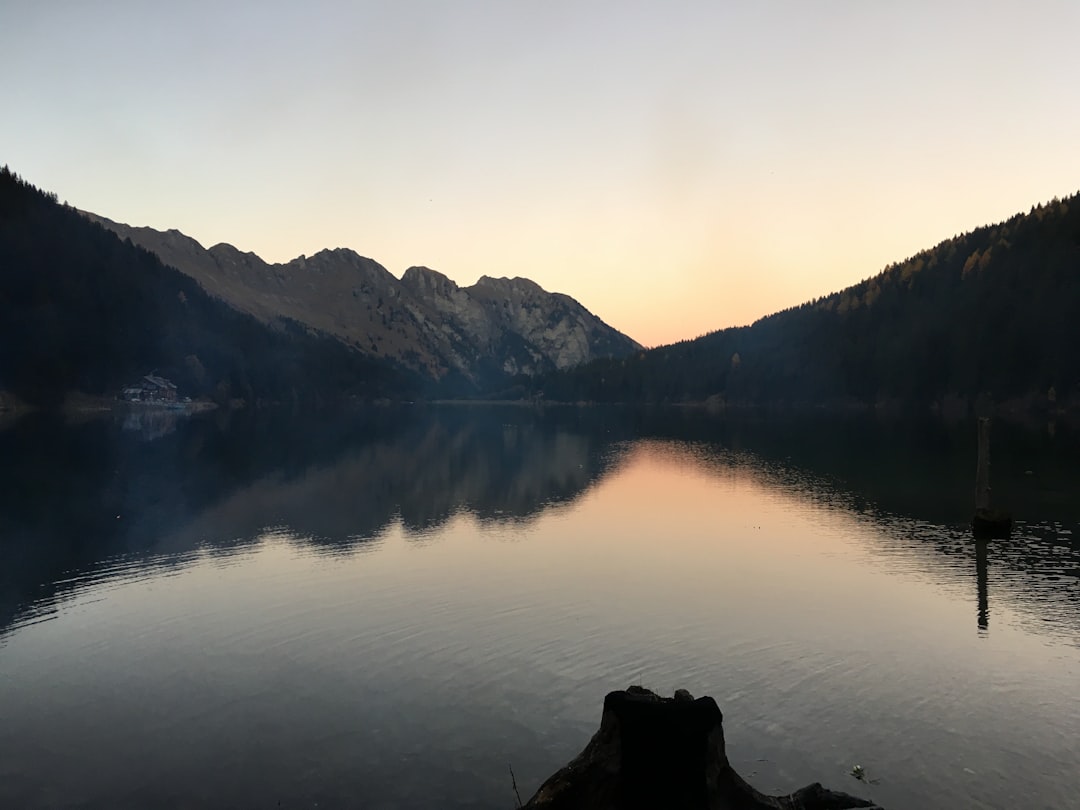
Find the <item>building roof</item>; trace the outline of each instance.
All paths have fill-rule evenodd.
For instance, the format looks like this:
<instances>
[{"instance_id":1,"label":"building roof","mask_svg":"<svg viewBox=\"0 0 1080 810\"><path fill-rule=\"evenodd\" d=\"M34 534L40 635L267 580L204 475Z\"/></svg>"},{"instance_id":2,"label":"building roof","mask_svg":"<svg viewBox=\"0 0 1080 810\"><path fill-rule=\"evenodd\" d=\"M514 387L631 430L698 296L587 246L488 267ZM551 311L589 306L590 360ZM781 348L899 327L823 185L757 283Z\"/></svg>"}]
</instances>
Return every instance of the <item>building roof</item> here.
<instances>
[{"instance_id":1,"label":"building roof","mask_svg":"<svg viewBox=\"0 0 1080 810\"><path fill-rule=\"evenodd\" d=\"M175 390L177 386L167 379L162 377L150 374L143 377L143 380L158 388L169 389Z\"/></svg>"}]
</instances>

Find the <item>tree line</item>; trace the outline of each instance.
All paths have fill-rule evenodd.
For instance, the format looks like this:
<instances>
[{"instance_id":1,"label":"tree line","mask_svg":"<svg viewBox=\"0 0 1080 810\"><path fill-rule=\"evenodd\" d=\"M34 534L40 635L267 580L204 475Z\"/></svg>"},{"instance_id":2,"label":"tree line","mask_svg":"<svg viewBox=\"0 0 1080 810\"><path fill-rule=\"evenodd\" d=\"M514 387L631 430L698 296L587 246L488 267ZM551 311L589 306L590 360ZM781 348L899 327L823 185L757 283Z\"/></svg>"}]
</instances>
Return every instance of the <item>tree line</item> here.
<instances>
[{"instance_id":1,"label":"tree line","mask_svg":"<svg viewBox=\"0 0 1080 810\"><path fill-rule=\"evenodd\" d=\"M175 381L183 396L313 403L349 396L364 399L413 396L418 382L410 373L390 363L371 360L338 341L289 321L269 326L207 294L193 279L165 265L155 256L110 232L21 179L6 166L0 168L0 389L40 407L56 406L71 392L111 396L152 370Z\"/></svg>"},{"instance_id":2,"label":"tree line","mask_svg":"<svg viewBox=\"0 0 1080 810\"><path fill-rule=\"evenodd\" d=\"M822 405L896 403L941 404L952 399L969 404L982 394L1000 401L1027 398L1051 403L1080 405L1080 254L1080 194L1031 208L1029 212L945 241L848 288L766 317L749 326L719 330L698 338L646 351L622 360L604 360L531 382L520 380L515 393L526 396L541 390L546 400L616 402L711 402L752 405Z\"/></svg>"}]
</instances>

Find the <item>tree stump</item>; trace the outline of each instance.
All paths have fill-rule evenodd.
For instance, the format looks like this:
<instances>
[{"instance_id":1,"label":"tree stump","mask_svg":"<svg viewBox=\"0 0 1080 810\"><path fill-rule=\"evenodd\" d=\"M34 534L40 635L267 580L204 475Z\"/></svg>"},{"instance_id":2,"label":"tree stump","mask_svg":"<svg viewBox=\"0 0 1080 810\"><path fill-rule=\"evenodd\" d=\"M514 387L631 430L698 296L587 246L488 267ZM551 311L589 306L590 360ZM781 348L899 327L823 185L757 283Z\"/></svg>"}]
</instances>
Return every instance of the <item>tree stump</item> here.
<instances>
[{"instance_id":1,"label":"tree stump","mask_svg":"<svg viewBox=\"0 0 1080 810\"><path fill-rule=\"evenodd\" d=\"M767 796L755 790L732 769L727 758L720 709L710 696L695 700L686 690L678 690L673 698L662 698L645 688L632 686L628 690L610 692L605 699L600 728L581 754L547 780L525 806L525 810L755 810L841 810L876 807L872 802L829 790L816 783L785 796Z\"/></svg>"}]
</instances>

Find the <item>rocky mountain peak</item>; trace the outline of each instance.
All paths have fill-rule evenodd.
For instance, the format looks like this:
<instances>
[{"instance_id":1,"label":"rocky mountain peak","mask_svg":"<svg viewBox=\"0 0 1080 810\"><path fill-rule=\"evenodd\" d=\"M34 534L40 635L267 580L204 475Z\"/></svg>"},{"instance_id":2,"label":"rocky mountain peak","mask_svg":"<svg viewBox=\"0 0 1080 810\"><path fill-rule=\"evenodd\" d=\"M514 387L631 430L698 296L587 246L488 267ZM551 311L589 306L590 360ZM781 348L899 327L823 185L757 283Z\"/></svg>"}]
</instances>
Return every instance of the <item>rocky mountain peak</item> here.
<instances>
[{"instance_id":1,"label":"rocky mountain peak","mask_svg":"<svg viewBox=\"0 0 1080 810\"><path fill-rule=\"evenodd\" d=\"M249 258L258 258L257 255L249 251L242 251L230 243L220 242L209 248L208 252L215 255L223 255L233 257L243 256Z\"/></svg>"},{"instance_id":2,"label":"rocky mountain peak","mask_svg":"<svg viewBox=\"0 0 1080 810\"><path fill-rule=\"evenodd\" d=\"M437 380L453 374L466 380L491 382L500 375L535 374L556 368L564 368L601 356L627 354L640 348L638 344L609 327L568 296L547 292L530 279L481 277L474 286L462 288L444 274L424 266L409 267L400 280L379 263L348 248L327 249L280 264L269 264L224 242L206 250L198 242L176 231L162 232L147 228L135 228L86 214L114 232L157 254L162 261L197 280L208 292L268 323L288 319L335 337L358 352L405 366Z\"/></svg>"},{"instance_id":3,"label":"rocky mountain peak","mask_svg":"<svg viewBox=\"0 0 1080 810\"><path fill-rule=\"evenodd\" d=\"M540 294L549 294L539 285L528 278L518 277L493 277L484 275L479 278L475 286L480 289L496 291L503 293L511 293L535 295Z\"/></svg>"},{"instance_id":4,"label":"rocky mountain peak","mask_svg":"<svg viewBox=\"0 0 1080 810\"><path fill-rule=\"evenodd\" d=\"M254 253L242 251L231 244L222 242L210 247L208 252L220 264L240 265L246 267L263 267L267 264Z\"/></svg>"},{"instance_id":5,"label":"rocky mountain peak","mask_svg":"<svg viewBox=\"0 0 1080 810\"><path fill-rule=\"evenodd\" d=\"M403 285L419 292L425 292L445 297L451 295L460 290L459 286L450 278L439 272L424 266L411 266L404 273L401 280Z\"/></svg>"},{"instance_id":6,"label":"rocky mountain peak","mask_svg":"<svg viewBox=\"0 0 1080 810\"><path fill-rule=\"evenodd\" d=\"M351 248L322 249L310 257L300 256L288 264L298 263L302 266L325 267L347 267L369 269L376 267L382 271L389 272L375 260L362 256Z\"/></svg>"}]
</instances>

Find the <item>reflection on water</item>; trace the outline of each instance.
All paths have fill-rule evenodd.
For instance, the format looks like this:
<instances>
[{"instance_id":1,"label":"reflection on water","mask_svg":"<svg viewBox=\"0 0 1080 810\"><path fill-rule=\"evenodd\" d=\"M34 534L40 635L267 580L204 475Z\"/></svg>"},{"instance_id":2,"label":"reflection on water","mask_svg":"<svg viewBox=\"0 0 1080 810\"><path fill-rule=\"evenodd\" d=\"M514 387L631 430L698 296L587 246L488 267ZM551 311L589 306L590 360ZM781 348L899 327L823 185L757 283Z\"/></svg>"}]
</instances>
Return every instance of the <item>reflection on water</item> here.
<instances>
[{"instance_id":1,"label":"reflection on water","mask_svg":"<svg viewBox=\"0 0 1080 810\"><path fill-rule=\"evenodd\" d=\"M858 761L878 785L847 785L891 807L1065 806L1072 794L1070 754L1080 718L1074 687L1080 668L1080 518L1070 436L995 433L995 487L1019 519L1011 542L974 543L968 531L974 432L934 425L714 420L660 411L459 408L380 410L306 422L279 414L204 414L147 440L109 420L67 428L36 418L0 434L0 687L0 806L431 806L511 806L506 761L511 760L524 793L580 749L597 724L602 694L632 682L715 695L725 712L730 755L760 788L784 791L816 779L841 786Z\"/></svg>"},{"instance_id":2,"label":"reflection on water","mask_svg":"<svg viewBox=\"0 0 1080 810\"><path fill-rule=\"evenodd\" d=\"M978 539L975 543L976 551L976 567L978 588L977 605L977 623L980 633L985 635L989 629L989 606L988 583L988 541Z\"/></svg>"},{"instance_id":3,"label":"reflection on water","mask_svg":"<svg viewBox=\"0 0 1080 810\"><path fill-rule=\"evenodd\" d=\"M181 421L181 430L157 436L153 443L105 421L69 429L45 420L28 421L20 430L0 435L0 450L13 462L0 471L3 503L0 526L5 558L14 562L1 575L0 622L7 626L17 605L40 599L35 588L62 588L70 570L93 570L100 560L168 554L180 565L184 553L209 545L225 550L273 526L285 526L314 545L348 548L376 537L395 519L418 536L464 510L487 520L527 519L539 511L580 496L611 462L612 442L619 437L600 425L594 430L562 430L552 422L512 408L478 421L459 408L421 418L376 409L348 421L303 422L277 414L262 414L257 421L213 413Z\"/></svg>"},{"instance_id":4,"label":"reflection on water","mask_svg":"<svg viewBox=\"0 0 1080 810\"><path fill-rule=\"evenodd\" d=\"M153 441L174 432L181 418L185 416L174 410L170 410L160 407L130 406L122 413L122 426L123 430L134 434L146 441Z\"/></svg>"}]
</instances>

